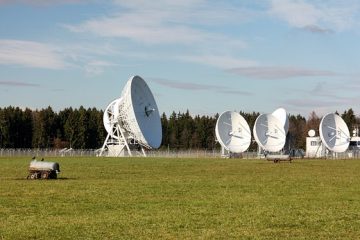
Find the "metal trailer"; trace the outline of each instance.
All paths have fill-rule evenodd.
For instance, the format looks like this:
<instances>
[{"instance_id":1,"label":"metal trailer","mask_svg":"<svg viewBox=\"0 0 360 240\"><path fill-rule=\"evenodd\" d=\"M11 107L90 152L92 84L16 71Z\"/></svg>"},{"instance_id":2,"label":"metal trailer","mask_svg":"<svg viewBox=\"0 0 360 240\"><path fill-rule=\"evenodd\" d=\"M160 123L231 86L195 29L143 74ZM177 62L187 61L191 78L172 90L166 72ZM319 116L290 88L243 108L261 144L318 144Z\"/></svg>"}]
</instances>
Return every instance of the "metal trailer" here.
<instances>
[{"instance_id":1,"label":"metal trailer","mask_svg":"<svg viewBox=\"0 0 360 240\"><path fill-rule=\"evenodd\" d=\"M58 163L54 162L50 162L34 160L30 162L29 170L29 174L26 179L57 179L57 174L61 173L60 172L60 168Z\"/></svg>"},{"instance_id":2,"label":"metal trailer","mask_svg":"<svg viewBox=\"0 0 360 240\"><path fill-rule=\"evenodd\" d=\"M269 161L273 161L274 163L278 163L282 161L287 161L291 163L292 159L290 155L282 155L280 154L276 155L268 154L266 157L267 160Z\"/></svg>"}]
</instances>

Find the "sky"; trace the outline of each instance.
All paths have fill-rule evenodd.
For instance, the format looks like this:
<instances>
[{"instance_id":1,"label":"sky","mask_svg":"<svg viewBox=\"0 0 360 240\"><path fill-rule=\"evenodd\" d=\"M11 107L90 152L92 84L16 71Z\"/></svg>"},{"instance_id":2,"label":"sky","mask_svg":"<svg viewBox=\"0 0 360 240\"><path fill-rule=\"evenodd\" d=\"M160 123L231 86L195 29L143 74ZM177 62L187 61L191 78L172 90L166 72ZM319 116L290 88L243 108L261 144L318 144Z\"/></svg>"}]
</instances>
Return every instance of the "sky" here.
<instances>
[{"instance_id":1,"label":"sky","mask_svg":"<svg viewBox=\"0 0 360 240\"><path fill-rule=\"evenodd\" d=\"M291 114L300 114L306 117L314 110L319 115L337 111L341 113L350 108L360 115L360 0L339 1L335 0L237 0L219 1L197 0L111 0L107 1L91 0L0 0L0 107L15 106L23 108L39 109L51 106L56 112L68 107L76 108L80 106L104 109L113 100L119 97L126 82L132 75L139 75L147 82L155 97L160 113L182 112L189 110L192 115L212 115L229 110L251 112L270 113L281 106Z\"/></svg>"}]
</instances>

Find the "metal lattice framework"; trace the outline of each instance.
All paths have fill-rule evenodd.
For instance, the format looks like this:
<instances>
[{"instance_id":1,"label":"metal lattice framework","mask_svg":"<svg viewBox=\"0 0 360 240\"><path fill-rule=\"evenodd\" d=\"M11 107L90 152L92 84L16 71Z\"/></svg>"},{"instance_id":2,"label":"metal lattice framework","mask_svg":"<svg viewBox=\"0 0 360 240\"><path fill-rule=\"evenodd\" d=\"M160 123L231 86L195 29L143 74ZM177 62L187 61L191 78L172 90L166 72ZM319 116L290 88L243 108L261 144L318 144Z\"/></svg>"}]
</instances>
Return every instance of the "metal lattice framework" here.
<instances>
[{"instance_id":1,"label":"metal lattice framework","mask_svg":"<svg viewBox=\"0 0 360 240\"><path fill-rule=\"evenodd\" d=\"M119 104L122 99L123 98L120 98L116 99L109 104L106 109L103 116L103 120L104 126L107 132L112 138L119 139L119 137L116 130L116 126L118 115L118 108Z\"/></svg>"}]
</instances>

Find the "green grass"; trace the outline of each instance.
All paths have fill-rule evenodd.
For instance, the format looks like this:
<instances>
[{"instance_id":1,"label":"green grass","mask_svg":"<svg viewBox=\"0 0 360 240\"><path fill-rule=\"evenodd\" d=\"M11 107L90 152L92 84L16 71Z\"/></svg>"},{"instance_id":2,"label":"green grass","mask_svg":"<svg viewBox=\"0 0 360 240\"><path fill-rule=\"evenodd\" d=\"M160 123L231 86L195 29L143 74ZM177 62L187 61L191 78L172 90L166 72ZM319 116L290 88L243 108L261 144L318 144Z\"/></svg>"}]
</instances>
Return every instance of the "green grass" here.
<instances>
[{"instance_id":1,"label":"green grass","mask_svg":"<svg viewBox=\"0 0 360 240\"><path fill-rule=\"evenodd\" d=\"M217 159L115 158L49 158L45 160L59 162L62 172L57 180L26 180L29 158L0 158L0 239L355 239L360 237L360 160L300 160L289 163L276 164L262 160Z\"/></svg>"}]
</instances>

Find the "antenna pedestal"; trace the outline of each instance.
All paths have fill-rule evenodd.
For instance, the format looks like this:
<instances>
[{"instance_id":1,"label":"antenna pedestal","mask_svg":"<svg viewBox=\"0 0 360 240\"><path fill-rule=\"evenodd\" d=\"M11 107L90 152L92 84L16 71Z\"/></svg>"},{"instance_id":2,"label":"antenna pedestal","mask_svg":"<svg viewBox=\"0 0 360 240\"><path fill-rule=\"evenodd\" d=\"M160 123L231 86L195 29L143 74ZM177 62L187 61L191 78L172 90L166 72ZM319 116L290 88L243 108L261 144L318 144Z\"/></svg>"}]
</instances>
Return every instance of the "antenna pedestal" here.
<instances>
[{"instance_id":1,"label":"antenna pedestal","mask_svg":"<svg viewBox=\"0 0 360 240\"><path fill-rule=\"evenodd\" d=\"M143 147L142 146L137 144L131 143L131 140L129 141L130 138L125 136L125 132L116 122L114 129L115 129L114 134L115 135L108 134L106 138L99 154L99 156L115 157L134 156L134 154L146 157L147 156L145 151Z\"/></svg>"}]
</instances>

